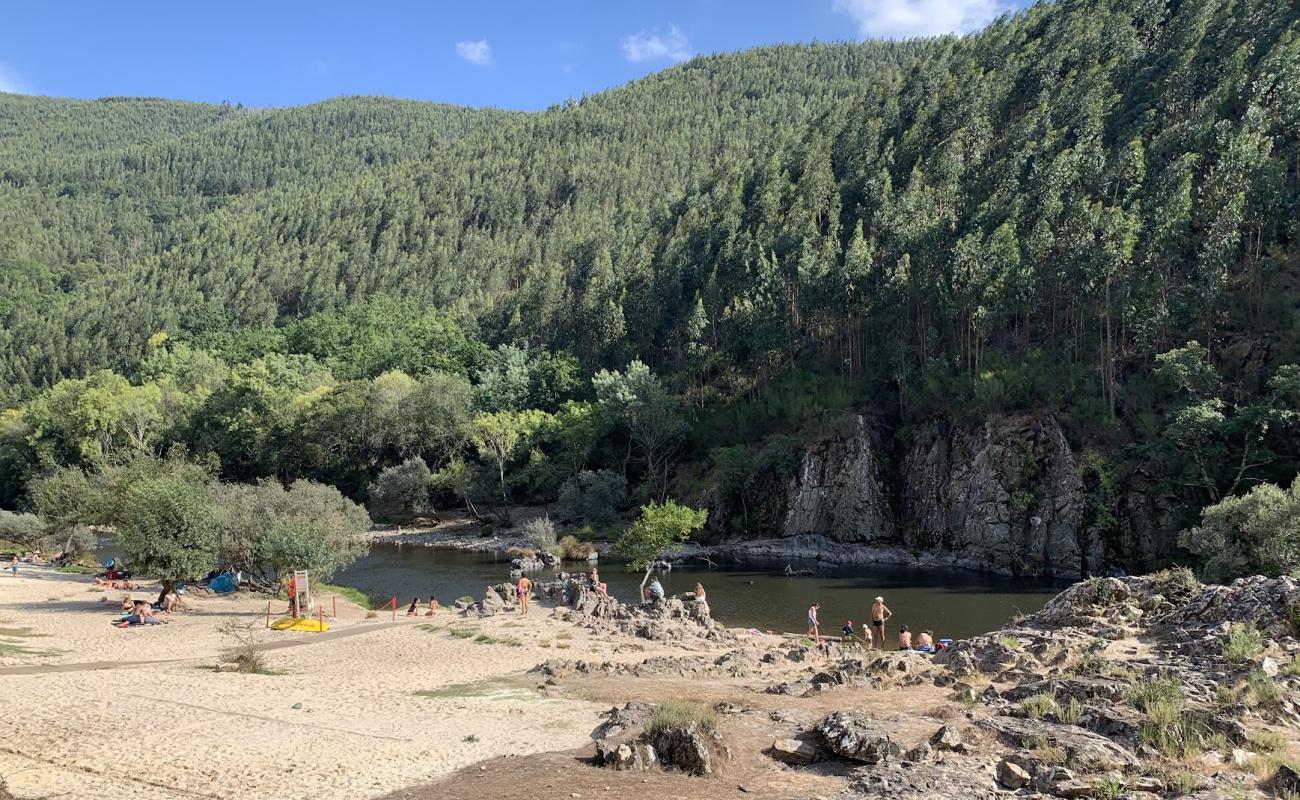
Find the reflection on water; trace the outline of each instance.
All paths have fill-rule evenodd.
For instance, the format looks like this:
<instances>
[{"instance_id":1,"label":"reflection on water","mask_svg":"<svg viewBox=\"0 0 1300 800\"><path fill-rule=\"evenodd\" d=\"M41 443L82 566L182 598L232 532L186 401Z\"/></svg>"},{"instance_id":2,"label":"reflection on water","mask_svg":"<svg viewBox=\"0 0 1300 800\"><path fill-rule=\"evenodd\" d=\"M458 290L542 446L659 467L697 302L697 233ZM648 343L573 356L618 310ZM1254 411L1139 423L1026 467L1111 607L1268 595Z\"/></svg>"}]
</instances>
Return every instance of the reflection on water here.
<instances>
[{"instance_id":1,"label":"reflection on water","mask_svg":"<svg viewBox=\"0 0 1300 800\"><path fill-rule=\"evenodd\" d=\"M783 631L801 630L810 603L821 602L822 633L837 633L846 619L852 619L859 630L867 619L873 596L883 595L894 616L887 633L893 645L900 622L915 630L933 629L937 637L961 638L993 629L1004 623L1018 610L1026 614L1037 610L1060 589L1060 585L950 569L877 566L831 566L794 562L793 567L814 570L813 576L783 577L784 562L713 570L681 566L660 578L668 593L691 592L698 580L705 586L714 616L725 625ZM486 554L376 543L369 554L335 576L332 583L354 587L376 597L399 596L399 605L409 604L411 597L435 595L444 605L466 594L480 599L485 586L508 580L509 560L502 554ZM617 564L603 563L600 570L613 595L627 601L636 600L641 576ZM567 570L585 571L585 563L569 563ZM540 577L551 577L548 569Z\"/></svg>"}]
</instances>

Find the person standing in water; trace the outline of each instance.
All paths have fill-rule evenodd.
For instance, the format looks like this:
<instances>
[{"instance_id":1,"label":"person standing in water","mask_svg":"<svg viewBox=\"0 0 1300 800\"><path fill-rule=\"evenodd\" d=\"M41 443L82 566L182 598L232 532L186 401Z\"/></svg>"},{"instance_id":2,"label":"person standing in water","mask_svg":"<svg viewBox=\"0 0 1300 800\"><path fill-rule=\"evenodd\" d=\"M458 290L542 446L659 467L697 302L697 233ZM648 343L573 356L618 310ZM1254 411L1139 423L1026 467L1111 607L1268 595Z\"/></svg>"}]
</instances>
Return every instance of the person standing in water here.
<instances>
[{"instance_id":1,"label":"person standing in water","mask_svg":"<svg viewBox=\"0 0 1300 800\"><path fill-rule=\"evenodd\" d=\"M817 644L821 643L819 631L818 612L821 604L814 602L807 611L808 634Z\"/></svg>"},{"instance_id":2,"label":"person standing in water","mask_svg":"<svg viewBox=\"0 0 1300 800\"><path fill-rule=\"evenodd\" d=\"M892 617L892 612L885 604L882 596L876 596L871 611L871 624L874 642L873 647L878 645L881 649L885 648L885 622Z\"/></svg>"}]
</instances>

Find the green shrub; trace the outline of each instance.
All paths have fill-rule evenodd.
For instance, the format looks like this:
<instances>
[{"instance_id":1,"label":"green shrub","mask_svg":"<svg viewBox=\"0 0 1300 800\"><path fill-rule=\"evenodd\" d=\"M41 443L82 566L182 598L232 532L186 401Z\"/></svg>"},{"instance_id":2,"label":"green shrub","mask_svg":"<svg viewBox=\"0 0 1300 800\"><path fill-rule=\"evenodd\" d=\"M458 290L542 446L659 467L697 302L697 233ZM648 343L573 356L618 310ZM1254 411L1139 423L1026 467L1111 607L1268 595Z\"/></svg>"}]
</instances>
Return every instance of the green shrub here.
<instances>
[{"instance_id":1,"label":"green shrub","mask_svg":"<svg viewBox=\"0 0 1300 800\"><path fill-rule=\"evenodd\" d=\"M557 517L566 522L578 523L599 528L607 528L617 523L619 511L626 507L628 498L626 479L619 473L612 470L601 470L597 471L583 470L564 482L560 489L556 505Z\"/></svg>"},{"instance_id":2,"label":"green shrub","mask_svg":"<svg viewBox=\"0 0 1300 800\"><path fill-rule=\"evenodd\" d=\"M596 548L588 542L580 541L575 535L566 535L557 543L562 552L562 558L569 560L587 560L592 554L596 552Z\"/></svg>"},{"instance_id":3,"label":"green shrub","mask_svg":"<svg viewBox=\"0 0 1300 800\"><path fill-rule=\"evenodd\" d=\"M1250 661L1261 652L1263 644L1263 635L1252 625L1237 624L1231 627L1222 647L1222 654L1225 660L1235 663L1242 663Z\"/></svg>"},{"instance_id":4,"label":"green shrub","mask_svg":"<svg viewBox=\"0 0 1300 800\"><path fill-rule=\"evenodd\" d=\"M560 551L557 547L557 535L555 527L551 520L545 517L539 517L528 520L522 527L522 533L525 540L539 552L546 552L558 555Z\"/></svg>"},{"instance_id":5,"label":"green shrub","mask_svg":"<svg viewBox=\"0 0 1300 800\"><path fill-rule=\"evenodd\" d=\"M1184 597L1199 590L1200 584L1192 570L1186 567L1175 567L1155 572L1152 577L1159 593L1168 597Z\"/></svg>"},{"instance_id":6,"label":"green shrub","mask_svg":"<svg viewBox=\"0 0 1300 800\"><path fill-rule=\"evenodd\" d=\"M1271 708L1280 704L1283 694L1283 689L1274 678L1261 671L1256 670L1250 674L1245 691L1245 696L1248 703L1253 706Z\"/></svg>"},{"instance_id":7,"label":"green shrub","mask_svg":"<svg viewBox=\"0 0 1300 800\"><path fill-rule=\"evenodd\" d=\"M1065 703L1059 706L1058 715L1060 722L1071 725L1078 725L1082 718L1083 714L1083 706L1076 698L1072 697Z\"/></svg>"},{"instance_id":8,"label":"green shrub","mask_svg":"<svg viewBox=\"0 0 1300 800\"><path fill-rule=\"evenodd\" d=\"M1193 772L1186 770L1176 770L1163 776L1163 780L1167 787L1178 797L1192 793L1196 788L1199 782L1198 776Z\"/></svg>"},{"instance_id":9,"label":"green shrub","mask_svg":"<svg viewBox=\"0 0 1300 800\"><path fill-rule=\"evenodd\" d=\"M1022 701L1018 707L1021 714L1026 717L1033 719L1039 719L1059 712L1059 707L1052 693L1043 692L1031 696Z\"/></svg>"},{"instance_id":10,"label":"green shrub","mask_svg":"<svg viewBox=\"0 0 1300 800\"><path fill-rule=\"evenodd\" d=\"M1114 588L1110 581L1104 578L1098 576L1094 576L1087 579L1087 585L1091 599L1094 604L1104 606L1110 604L1114 598Z\"/></svg>"}]
</instances>

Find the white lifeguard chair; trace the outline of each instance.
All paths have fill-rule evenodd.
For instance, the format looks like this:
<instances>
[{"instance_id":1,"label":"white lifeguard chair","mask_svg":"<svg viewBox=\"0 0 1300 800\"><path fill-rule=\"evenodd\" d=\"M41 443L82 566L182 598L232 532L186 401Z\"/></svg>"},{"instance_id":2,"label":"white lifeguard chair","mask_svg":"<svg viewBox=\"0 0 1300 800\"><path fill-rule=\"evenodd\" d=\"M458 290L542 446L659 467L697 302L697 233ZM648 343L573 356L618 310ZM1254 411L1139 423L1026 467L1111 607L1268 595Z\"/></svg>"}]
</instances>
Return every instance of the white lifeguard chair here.
<instances>
[{"instance_id":1,"label":"white lifeguard chair","mask_svg":"<svg viewBox=\"0 0 1300 800\"><path fill-rule=\"evenodd\" d=\"M306 616L313 610L314 606L309 581L308 570L295 570L293 574L294 588L294 595L292 599L291 608L295 611L294 616Z\"/></svg>"}]
</instances>

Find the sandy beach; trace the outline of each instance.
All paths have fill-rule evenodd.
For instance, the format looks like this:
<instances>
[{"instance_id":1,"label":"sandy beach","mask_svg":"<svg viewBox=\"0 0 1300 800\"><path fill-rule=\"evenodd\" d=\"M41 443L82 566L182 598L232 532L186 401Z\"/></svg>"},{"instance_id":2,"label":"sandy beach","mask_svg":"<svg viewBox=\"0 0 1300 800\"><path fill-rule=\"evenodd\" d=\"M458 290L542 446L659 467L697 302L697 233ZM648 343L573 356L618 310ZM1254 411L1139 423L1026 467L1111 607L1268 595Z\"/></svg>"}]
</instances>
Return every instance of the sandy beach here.
<instances>
[{"instance_id":1,"label":"sandy beach","mask_svg":"<svg viewBox=\"0 0 1300 800\"><path fill-rule=\"evenodd\" d=\"M327 635L258 629L268 645L269 674L217 673L218 654L232 643L218 628L229 619L264 625L267 599L251 595L189 597L190 610L171 615L170 624L121 630L110 624L123 591L97 592L90 578L25 567L15 579L6 574L0 584L0 770L15 797L34 797L261 798L283 796L286 790L318 798L376 797L490 758L571 749L586 743L605 706L583 700L546 698L527 671L550 656L638 660L656 652L653 644L629 647L593 639L585 630L554 618L550 609L535 608L527 619L513 614L478 620L445 609L433 617L375 616L341 599ZM153 599L157 588L146 582L133 596Z\"/></svg>"}]
</instances>

